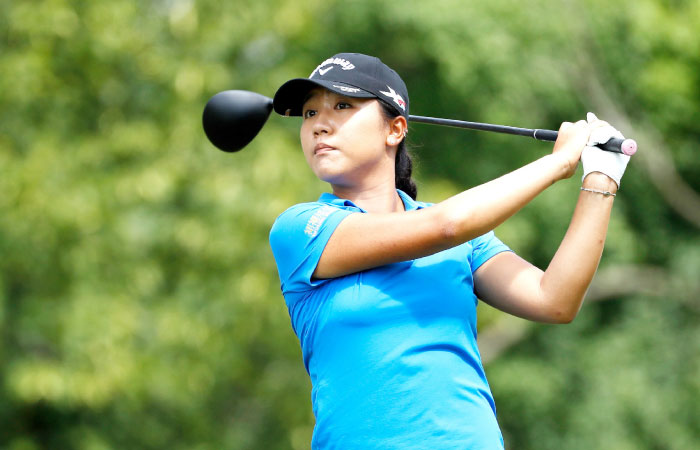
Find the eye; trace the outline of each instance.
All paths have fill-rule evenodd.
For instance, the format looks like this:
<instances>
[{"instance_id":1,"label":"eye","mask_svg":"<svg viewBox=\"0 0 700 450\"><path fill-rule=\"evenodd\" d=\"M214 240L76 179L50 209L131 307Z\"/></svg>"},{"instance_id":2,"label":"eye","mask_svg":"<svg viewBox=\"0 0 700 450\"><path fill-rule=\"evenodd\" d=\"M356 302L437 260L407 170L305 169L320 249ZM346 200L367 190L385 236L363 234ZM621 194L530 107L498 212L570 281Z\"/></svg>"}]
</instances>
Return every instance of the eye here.
<instances>
[{"instance_id":1,"label":"eye","mask_svg":"<svg viewBox=\"0 0 700 450\"><path fill-rule=\"evenodd\" d=\"M316 113L316 111L311 109L308 109L303 112L303 118L308 118L313 117Z\"/></svg>"},{"instance_id":2,"label":"eye","mask_svg":"<svg viewBox=\"0 0 700 450\"><path fill-rule=\"evenodd\" d=\"M344 101L341 101L336 104L336 109L348 109L352 107L353 106L349 103Z\"/></svg>"}]
</instances>

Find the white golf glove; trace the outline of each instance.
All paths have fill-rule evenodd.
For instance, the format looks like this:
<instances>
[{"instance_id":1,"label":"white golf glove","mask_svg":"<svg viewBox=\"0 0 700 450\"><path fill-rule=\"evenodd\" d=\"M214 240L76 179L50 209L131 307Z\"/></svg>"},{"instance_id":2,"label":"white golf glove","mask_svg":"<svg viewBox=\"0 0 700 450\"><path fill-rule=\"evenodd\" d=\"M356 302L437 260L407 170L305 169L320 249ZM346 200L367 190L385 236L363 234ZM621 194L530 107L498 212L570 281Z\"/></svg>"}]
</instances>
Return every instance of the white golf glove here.
<instances>
[{"instance_id":1,"label":"white golf glove","mask_svg":"<svg viewBox=\"0 0 700 450\"><path fill-rule=\"evenodd\" d=\"M605 143L612 138L617 138L624 139L624 136L612 126L608 125L594 130L591 134L588 142L581 155L581 161L583 165L583 174L582 181L590 172L601 172L614 180L619 188L620 182L630 158L630 156L620 153L605 151L595 147L593 145ZM590 111L587 115L588 124L592 123L599 119Z\"/></svg>"}]
</instances>

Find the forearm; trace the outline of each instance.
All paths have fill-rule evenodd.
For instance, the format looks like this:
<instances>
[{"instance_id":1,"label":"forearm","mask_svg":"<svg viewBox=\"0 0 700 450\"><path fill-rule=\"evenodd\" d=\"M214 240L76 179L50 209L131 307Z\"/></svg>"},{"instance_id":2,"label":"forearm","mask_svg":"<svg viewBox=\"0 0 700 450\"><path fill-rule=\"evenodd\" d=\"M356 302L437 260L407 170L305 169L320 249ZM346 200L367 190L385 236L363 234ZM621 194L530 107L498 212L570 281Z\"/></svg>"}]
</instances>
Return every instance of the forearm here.
<instances>
[{"instance_id":1,"label":"forearm","mask_svg":"<svg viewBox=\"0 0 700 450\"><path fill-rule=\"evenodd\" d=\"M523 167L489 182L456 195L436 205L439 209L446 232L454 243L461 243L483 234L495 228L518 211L553 183L565 177L569 169L563 159L553 154L541 158Z\"/></svg>"},{"instance_id":2,"label":"forearm","mask_svg":"<svg viewBox=\"0 0 700 450\"><path fill-rule=\"evenodd\" d=\"M586 292L597 269L603 250L614 197L594 192L581 191L571 222L564 238L540 282L542 300L556 319L565 322L572 320L579 310ZM592 173L584 179L583 187L600 191L616 192L618 186L611 179L600 173Z\"/></svg>"}]
</instances>

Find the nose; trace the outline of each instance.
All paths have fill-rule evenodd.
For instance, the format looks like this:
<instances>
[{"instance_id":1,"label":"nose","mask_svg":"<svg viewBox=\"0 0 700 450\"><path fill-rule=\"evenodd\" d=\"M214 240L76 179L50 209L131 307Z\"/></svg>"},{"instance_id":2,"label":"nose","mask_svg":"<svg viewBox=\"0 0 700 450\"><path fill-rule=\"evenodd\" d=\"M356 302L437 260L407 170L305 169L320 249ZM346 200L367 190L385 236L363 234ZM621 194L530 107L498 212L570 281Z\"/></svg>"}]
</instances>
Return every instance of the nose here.
<instances>
[{"instance_id":1,"label":"nose","mask_svg":"<svg viewBox=\"0 0 700 450\"><path fill-rule=\"evenodd\" d=\"M313 129L314 136L319 136L322 134L330 134L333 128L332 121L329 114L325 111L325 108L320 108L317 112L314 118Z\"/></svg>"}]
</instances>

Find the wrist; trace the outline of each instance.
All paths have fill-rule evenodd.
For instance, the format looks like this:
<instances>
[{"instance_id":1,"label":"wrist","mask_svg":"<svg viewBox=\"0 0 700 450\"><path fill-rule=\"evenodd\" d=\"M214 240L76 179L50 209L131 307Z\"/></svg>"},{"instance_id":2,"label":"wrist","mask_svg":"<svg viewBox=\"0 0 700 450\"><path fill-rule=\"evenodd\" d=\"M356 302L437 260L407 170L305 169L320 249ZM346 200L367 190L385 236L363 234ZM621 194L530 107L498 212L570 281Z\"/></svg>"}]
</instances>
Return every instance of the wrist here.
<instances>
[{"instance_id":1,"label":"wrist","mask_svg":"<svg viewBox=\"0 0 700 450\"><path fill-rule=\"evenodd\" d=\"M618 185L613 179L601 172L590 172L584 179L582 183L582 187L589 189L591 189L603 191L607 191L612 193L616 193L618 189Z\"/></svg>"},{"instance_id":2,"label":"wrist","mask_svg":"<svg viewBox=\"0 0 700 450\"><path fill-rule=\"evenodd\" d=\"M554 182L570 178L576 170L577 165L572 166L570 160L560 152L544 156L542 159L547 161L550 166L554 177Z\"/></svg>"}]
</instances>

